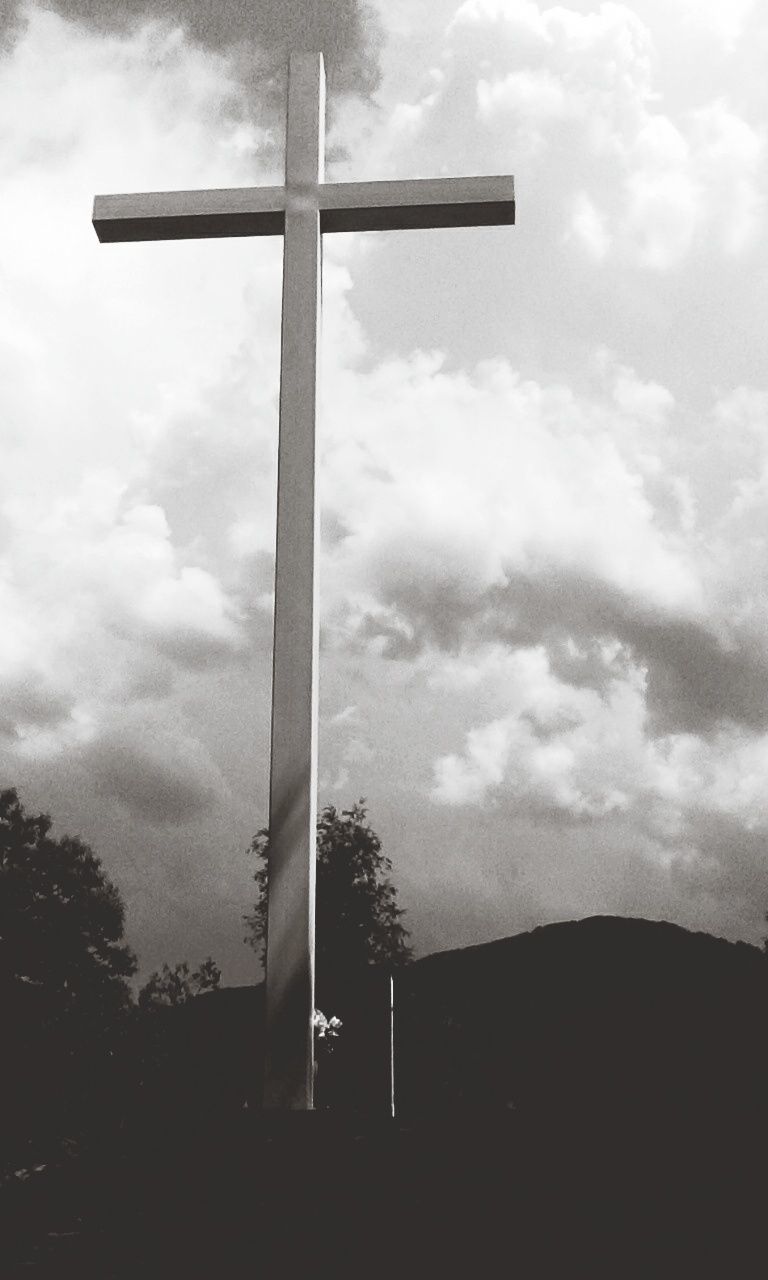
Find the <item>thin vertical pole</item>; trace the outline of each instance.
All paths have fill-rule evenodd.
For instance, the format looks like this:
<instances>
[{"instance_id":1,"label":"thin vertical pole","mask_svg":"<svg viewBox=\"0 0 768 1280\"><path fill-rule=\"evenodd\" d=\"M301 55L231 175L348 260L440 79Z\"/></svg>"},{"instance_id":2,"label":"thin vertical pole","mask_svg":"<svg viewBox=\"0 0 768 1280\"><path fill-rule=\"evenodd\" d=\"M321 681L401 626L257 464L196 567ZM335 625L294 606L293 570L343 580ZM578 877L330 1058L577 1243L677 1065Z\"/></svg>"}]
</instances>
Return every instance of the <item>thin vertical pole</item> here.
<instances>
[{"instance_id":1,"label":"thin vertical pole","mask_svg":"<svg viewBox=\"0 0 768 1280\"><path fill-rule=\"evenodd\" d=\"M311 1110L313 1105L314 1047L313 1043L318 661L317 560L318 499L316 490L315 457L321 298L321 241L317 198L307 200L323 177L325 84L322 54L291 54L289 70L286 164L287 199L284 247L272 717L269 829L270 833L267 931L264 1107L274 1109Z\"/></svg>"},{"instance_id":2,"label":"thin vertical pole","mask_svg":"<svg viewBox=\"0 0 768 1280\"><path fill-rule=\"evenodd\" d=\"M395 1066L394 1043L394 979L392 974L389 974L389 1070L390 1114L393 1119L395 1115Z\"/></svg>"}]
</instances>

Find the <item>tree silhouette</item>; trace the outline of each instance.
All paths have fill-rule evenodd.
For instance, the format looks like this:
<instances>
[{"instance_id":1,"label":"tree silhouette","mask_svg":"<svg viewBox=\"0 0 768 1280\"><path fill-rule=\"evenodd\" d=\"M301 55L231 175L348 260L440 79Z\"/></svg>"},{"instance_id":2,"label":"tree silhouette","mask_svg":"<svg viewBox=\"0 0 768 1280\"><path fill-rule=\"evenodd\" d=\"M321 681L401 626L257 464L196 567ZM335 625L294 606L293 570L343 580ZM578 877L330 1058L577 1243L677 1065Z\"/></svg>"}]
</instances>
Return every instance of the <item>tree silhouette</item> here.
<instances>
[{"instance_id":1,"label":"tree silhouette","mask_svg":"<svg viewBox=\"0 0 768 1280\"><path fill-rule=\"evenodd\" d=\"M1 1100L0 1123L9 1153L17 1142L45 1140L65 1124L78 1126L86 1114L108 1103L120 1041L126 1029L132 998L128 980L137 967L134 953L123 943L124 909L118 891L104 871L97 855L76 837L52 838L50 816L26 814L15 789L0 791L0 1006L3 1010L4 1071L6 1087Z\"/></svg>"},{"instance_id":2,"label":"tree silhouette","mask_svg":"<svg viewBox=\"0 0 768 1280\"><path fill-rule=\"evenodd\" d=\"M57 839L50 836L51 817L26 814L15 789L0 791L0 989L9 1002L18 1003L30 999L49 1024L70 1016L91 1023L125 1009L132 1003L128 979L136 970L136 959L130 948L123 943L124 911L118 890L104 871L100 860L80 838L67 836Z\"/></svg>"},{"instance_id":3,"label":"tree silhouette","mask_svg":"<svg viewBox=\"0 0 768 1280\"><path fill-rule=\"evenodd\" d=\"M318 986L320 990L339 975L358 971L367 966L399 967L411 959L412 951L407 941L409 934L401 922L404 911L397 906L396 890L391 880L392 862L382 853L380 840L368 824L365 800L361 800L350 809L339 812L332 804L323 808L317 823L316 942ZM257 899L252 913L244 917L250 931L246 941L264 958L266 938L269 861L269 838L267 829L261 829L253 839L251 849L259 863L254 876L257 887Z\"/></svg>"},{"instance_id":4,"label":"tree silhouette","mask_svg":"<svg viewBox=\"0 0 768 1280\"><path fill-rule=\"evenodd\" d=\"M191 972L188 962L177 963L172 969L167 963L163 965L161 970L155 971L140 991L138 1001L141 1010L162 1007L177 1006L202 993L218 989L221 981L221 972L212 958L208 957L197 969Z\"/></svg>"}]
</instances>

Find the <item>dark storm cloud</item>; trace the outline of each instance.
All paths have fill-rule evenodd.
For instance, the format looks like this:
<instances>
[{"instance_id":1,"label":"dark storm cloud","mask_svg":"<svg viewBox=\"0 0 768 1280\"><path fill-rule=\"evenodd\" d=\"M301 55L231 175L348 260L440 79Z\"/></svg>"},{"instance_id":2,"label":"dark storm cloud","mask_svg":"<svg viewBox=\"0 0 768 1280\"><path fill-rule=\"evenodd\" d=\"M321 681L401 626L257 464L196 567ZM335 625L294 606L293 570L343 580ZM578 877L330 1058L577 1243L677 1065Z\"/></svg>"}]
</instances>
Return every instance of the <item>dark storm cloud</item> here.
<instances>
[{"instance_id":1,"label":"dark storm cloud","mask_svg":"<svg viewBox=\"0 0 768 1280\"><path fill-rule=\"evenodd\" d=\"M99 793L117 800L136 818L156 826L181 824L197 818L223 795L223 783L215 768L193 744L134 730L116 731L104 735L84 752L84 761Z\"/></svg>"},{"instance_id":2,"label":"dark storm cloud","mask_svg":"<svg viewBox=\"0 0 768 1280\"><path fill-rule=\"evenodd\" d=\"M429 647L456 654L465 646L500 640L514 648L546 644L554 673L572 685L602 689L616 672L600 656L600 643L618 640L628 648L634 661L648 666L648 704L653 734L676 732L705 733L728 721L757 732L768 728L768 662L763 654L735 644L727 648L703 622L662 614L594 576L553 568L533 575L510 574L505 585L478 596L458 591L450 582L423 584L401 580L385 597L395 614L365 616L356 637L364 644L377 636L385 640L384 656L396 659L413 659ZM569 652L565 642L571 637L582 652Z\"/></svg>"},{"instance_id":3,"label":"dark storm cloud","mask_svg":"<svg viewBox=\"0 0 768 1280\"><path fill-rule=\"evenodd\" d=\"M47 687L42 679L37 677L27 677L19 680L7 680L0 683L0 735L15 738L20 726L32 726L36 728L49 728L61 723L69 716L72 710L72 702L59 693Z\"/></svg>"},{"instance_id":4,"label":"dark storm cloud","mask_svg":"<svg viewBox=\"0 0 768 1280\"><path fill-rule=\"evenodd\" d=\"M648 666L648 703L655 731L704 733L727 720L755 731L768 728L768 665L764 656L735 645L726 648L709 628L698 620L671 617L644 605L599 579L560 570L534 576L511 578L506 587L496 593L485 615L484 628L513 640L516 644L555 643L567 635L589 646L590 640L619 640L630 649L635 660ZM569 673L559 670L556 648L552 666L572 683L592 684L598 668L587 659L581 680L578 671L584 660L572 660ZM610 678L610 671L604 668L604 679Z\"/></svg>"},{"instance_id":5,"label":"dark storm cloud","mask_svg":"<svg viewBox=\"0 0 768 1280\"><path fill-rule=\"evenodd\" d=\"M627 628L627 639L649 662L649 703L662 732L679 728L699 734L724 721L731 721L754 731L764 731L768 726L768 665L763 657L739 648L725 649L709 631L691 622L662 623L642 622Z\"/></svg>"},{"instance_id":6,"label":"dark storm cloud","mask_svg":"<svg viewBox=\"0 0 768 1280\"><path fill-rule=\"evenodd\" d=\"M243 646L236 646L228 639L180 626L165 635L159 635L152 639L157 651L161 656L170 660L178 667L191 671L211 670L214 666L223 667L247 661Z\"/></svg>"},{"instance_id":7,"label":"dark storm cloud","mask_svg":"<svg viewBox=\"0 0 768 1280\"><path fill-rule=\"evenodd\" d=\"M766 825L749 828L738 817L710 811L693 813L690 819L691 840L702 856L690 862L680 861L672 866L671 873L681 897L705 894L718 903L718 915L721 930L734 937L745 936L745 922L749 925L755 940L764 938L766 932L765 913L768 908L768 859L766 855Z\"/></svg>"},{"instance_id":8,"label":"dark storm cloud","mask_svg":"<svg viewBox=\"0 0 768 1280\"><path fill-rule=\"evenodd\" d=\"M320 50L324 55L330 91L370 94L378 84L378 51L380 37L375 15L364 0L48 0L43 7L52 9L65 18L77 20L96 32L107 34L127 32L148 18L184 27L194 41L214 51L237 49L241 54L242 76L274 78L275 94L280 92L288 50ZM12 30L21 17L21 3L10 6L0 24Z\"/></svg>"},{"instance_id":9,"label":"dark storm cloud","mask_svg":"<svg viewBox=\"0 0 768 1280\"><path fill-rule=\"evenodd\" d=\"M762 931L768 899L768 860L766 856L766 827L746 831L734 818L708 815L699 822L698 842L703 851L717 863L716 892L733 900L741 910L734 911L737 918L751 914Z\"/></svg>"}]
</instances>

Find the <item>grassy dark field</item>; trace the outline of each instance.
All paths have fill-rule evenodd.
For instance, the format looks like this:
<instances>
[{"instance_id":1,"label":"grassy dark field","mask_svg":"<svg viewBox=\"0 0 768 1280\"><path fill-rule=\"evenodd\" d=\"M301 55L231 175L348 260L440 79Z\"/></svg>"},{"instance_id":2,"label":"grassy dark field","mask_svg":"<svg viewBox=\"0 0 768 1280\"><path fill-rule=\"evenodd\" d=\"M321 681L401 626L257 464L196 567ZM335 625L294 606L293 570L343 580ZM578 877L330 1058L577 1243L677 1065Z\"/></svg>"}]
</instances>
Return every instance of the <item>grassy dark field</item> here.
<instances>
[{"instance_id":1,"label":"grassy dark field","mask_svg":"<svg viewBox=\"0 0 768 1280\"><path fill-rule=\"evenodd\" d=\"M750 1275L763 1272L765 1216L764 1145L759 1139L689 1130L551 1128L512 1117L446 1115L422 1127L383 1122L360 1124L317 1113L267 1125L261 1116L215 1132L193 1117L179 1130L136 1131L103 1145L51 1155L47 1168L3 1188L3 1275L118 1280L173 1276L217 1277L294 1276L309 1270L324 1275L531 1275L610 1274L619 1276Z\"/></svg>"}]
</instances>

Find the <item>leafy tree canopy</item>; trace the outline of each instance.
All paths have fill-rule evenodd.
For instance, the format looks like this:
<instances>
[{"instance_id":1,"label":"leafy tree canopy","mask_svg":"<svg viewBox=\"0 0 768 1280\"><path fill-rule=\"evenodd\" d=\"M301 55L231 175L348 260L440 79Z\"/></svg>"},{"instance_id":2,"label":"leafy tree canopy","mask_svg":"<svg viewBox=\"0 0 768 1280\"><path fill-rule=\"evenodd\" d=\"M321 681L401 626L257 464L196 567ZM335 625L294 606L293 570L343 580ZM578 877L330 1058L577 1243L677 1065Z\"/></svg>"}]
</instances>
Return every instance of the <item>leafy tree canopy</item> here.
<instances>
[{"instance_id":1,"label":"leafy tree canopy","mask_svg":"<svg viewBox=\"0 0 768 1280\"><path fill-rule=\"evenodd\" d=\"M14 1009L34 1009L34 1016L51 1024L75 1014L87 1021L109 1016L131 1005L131 994L127 979L136 971L136 959L130 948L123 943L124 909L119 893L90 847L76 837L52 838L50 816L26 814L15 789L0 791L0 989Z\"/></svg>"},{"instance_id":2,"label":"leafy tree canopy","mask_svg":"<svg viewBox=\"0 0 768 1280\"><path fill-rule=\"evenodd\" d=\"M339 812L332 804L325 806L319 816L317 826L316 941L317 970L319 984L338 973L348 973L369 965L397 967L411 960L412 950L407 941L409 934L401 922L405 911L397 907L396 890L391 880L392 862L382 852L380 840L368 824L365 800L361 800L350 809ZM244 917L250 932L246 940L264 959L266 939L269 856L269 834L262 828L253 839L251 848L259 864L254 876L257 888L257 899L252 913Z\"/></svg>"},{"instance_id":3,"label":"leafy tree canopy","mask_svg":"<svg viewBox=\"0 0 768 1280\"><path fill-rule=\"evenodd\" d=\"M191 972L188 962L177 963L172 969L167 963L163 965L161 970L154 972L140 991L138 1000L140 1008L145 1009L182 1005L194 996L220 988L221 972L212 958L208 957L197 969Z\"/></svg>"}]
</instances>

